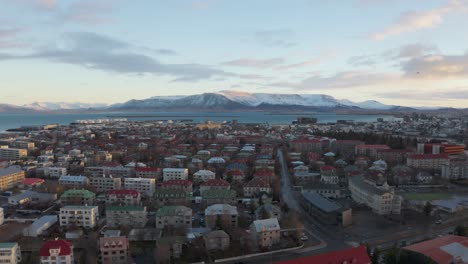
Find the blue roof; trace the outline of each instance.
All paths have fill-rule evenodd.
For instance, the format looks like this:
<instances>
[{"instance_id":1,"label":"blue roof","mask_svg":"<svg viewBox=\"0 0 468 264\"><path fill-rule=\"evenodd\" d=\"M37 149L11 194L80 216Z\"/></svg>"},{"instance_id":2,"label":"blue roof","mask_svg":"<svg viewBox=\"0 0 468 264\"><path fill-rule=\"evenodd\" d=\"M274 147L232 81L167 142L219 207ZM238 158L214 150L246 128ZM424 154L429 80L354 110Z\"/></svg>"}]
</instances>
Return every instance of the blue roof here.
<instances>
[{"instance_id":1,"label":"blue roof","mask_svg":"<svg viewBox=\"0 0 468 264\"><path fill-rule=\"evenodd\" d=\"M305 192L307 193L303 193L303 195L304 199L316 207L325 212L333 212L338 210L342 207L341 206L334 202L317 193L313 192Z\"/></svg>"}]
</instances>

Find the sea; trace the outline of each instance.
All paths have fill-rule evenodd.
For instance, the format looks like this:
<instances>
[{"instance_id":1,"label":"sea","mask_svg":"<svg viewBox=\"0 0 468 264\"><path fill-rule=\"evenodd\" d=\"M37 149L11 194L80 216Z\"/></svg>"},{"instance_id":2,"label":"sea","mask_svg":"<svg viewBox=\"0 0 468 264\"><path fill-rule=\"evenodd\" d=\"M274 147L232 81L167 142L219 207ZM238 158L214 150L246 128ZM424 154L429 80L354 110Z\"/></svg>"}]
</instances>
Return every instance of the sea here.
<instances>
[{"instance_id":1,"label":"sea","mask_svg":"<svg viewBox=\"0 0 468 264\"><path fill-rule=\"evenodd\" d=\"M316 117L319 123L324 123L335 122L338 120L348 120L368 122L377 121L378 118L382 118L386 121L392 120L396 117L389 115L368 115L340 114L324 112L308 112L286 113L254 112L131 112L119 113L113 112L105 113L101 112L99 113L55 113L51 114L37 113L0 113L0 132L4 132L8 129L17 128L24 126L33 126L51 124L67 125L78 120L100 119L107 118L126 118L129 120L140 121L157 120L161 121L174 120L172 121L192 119L195 122L201 122L208 121L219 122L236 120L240 123L257 123L280 124L290 124L299 117Z\"/></svg>"}]
</instances>

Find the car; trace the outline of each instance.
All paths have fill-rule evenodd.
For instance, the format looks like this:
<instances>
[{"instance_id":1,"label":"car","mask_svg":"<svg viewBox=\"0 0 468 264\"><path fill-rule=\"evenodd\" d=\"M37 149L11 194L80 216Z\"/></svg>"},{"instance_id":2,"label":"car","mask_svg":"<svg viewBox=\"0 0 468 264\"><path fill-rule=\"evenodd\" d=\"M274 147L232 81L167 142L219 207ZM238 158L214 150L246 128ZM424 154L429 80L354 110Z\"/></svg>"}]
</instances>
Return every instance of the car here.
<instances>
[{"instance_id":1,"label":"car","mask_svg":"<svg viewBox=\"0 0 468 264\"><path fill-rule=\"evenodd\" d=\"M308 236L304 235L302 235L300 239L302 240L300 241L307 241L309 239Z\"/></svg>"},{"instance_id":2,"label":"car","mask_svg":"<svg viewBox=\"0 0 468 264\"><path fill-rule=\"evenodd\" d=\"M442 220L437 220L435 223L439 225L442 224Z\"/></svg>"}]
</instances>

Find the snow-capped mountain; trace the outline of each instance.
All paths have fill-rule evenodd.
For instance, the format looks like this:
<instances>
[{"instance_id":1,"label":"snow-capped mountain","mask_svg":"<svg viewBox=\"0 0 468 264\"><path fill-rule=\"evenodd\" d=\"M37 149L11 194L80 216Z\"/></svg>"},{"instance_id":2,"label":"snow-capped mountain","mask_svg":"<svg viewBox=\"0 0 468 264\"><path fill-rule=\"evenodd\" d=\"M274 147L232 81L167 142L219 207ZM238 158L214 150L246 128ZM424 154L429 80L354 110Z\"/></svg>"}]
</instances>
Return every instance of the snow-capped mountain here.
<instances>
[{"instance_id":1,"label":"snow-capped mountain","mask_svg":"<svg viewBox=\"0 0 468 264\"><path fill-rule=\"evenodd\" d=\"M86 103L74 102L70 103L66 102L35 102L30 104L24 105L24 107L40 111L61 110L83 109L94 108L103 108L108 106L107 104L93 103Z\"/></svg>"},{"instance_id":2,"label":"snow-capped mountain","mask_svg":"<svg viewBox=\"0 0 468 264\"><path fill-rule=\"evenodd\" d=\"M383 104L376 101L354 102L347 100L338 100L331 96L320 94L283 94L261 93L251 93L225 90L214 93L205 93L196 95L184 96L161 96L140 100L131 100L127 102L110 106L110 110L141 109L214 109L237 110L254 110L271 109L272 106L279 106L291 108L295 106L303 108L334 108L336 107L387 110L395 107Z\"/></svg>"}]
</instances>

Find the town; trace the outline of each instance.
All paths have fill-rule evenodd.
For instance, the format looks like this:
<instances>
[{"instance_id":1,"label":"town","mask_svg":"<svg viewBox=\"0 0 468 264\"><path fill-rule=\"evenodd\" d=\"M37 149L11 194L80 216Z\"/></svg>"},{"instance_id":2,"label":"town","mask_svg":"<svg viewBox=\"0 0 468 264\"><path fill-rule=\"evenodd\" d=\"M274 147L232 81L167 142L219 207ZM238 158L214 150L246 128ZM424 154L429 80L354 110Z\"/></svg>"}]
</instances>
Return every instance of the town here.
<instances>
[{"instance_id":1,"label":"town","mask_svg":"<svg viewBox=\"0 0 468 264\"><path fill-rule=\"evenodd\" d=\"M389 121L359 122L340 120L335 123L319 123L313 118L300 118L291 124L245 124L235 120L219 123L210 122L194 123L189 120L133 121L125 119L78 120L68 125L45 124L41 126L27 127L0 134L0 263L279 263L468 263L468 163L466 145L468 141L468 121L463 116L448 116L441 113L426 114L408 113Z\"/></svg>"}]
</instances>

